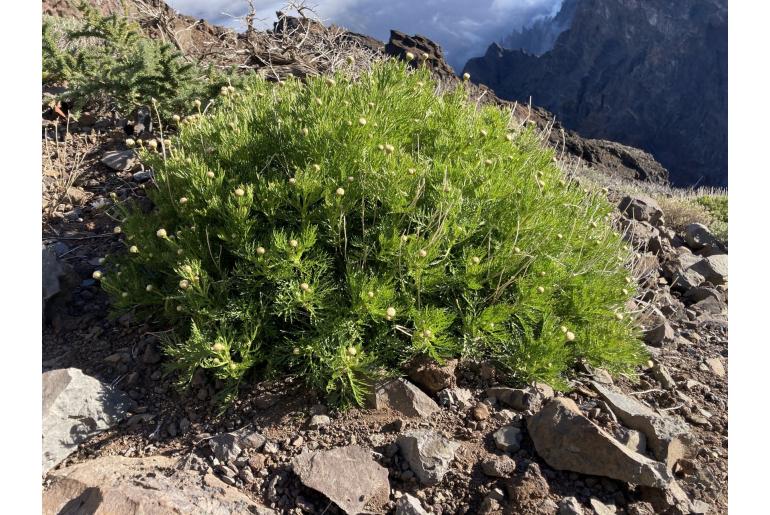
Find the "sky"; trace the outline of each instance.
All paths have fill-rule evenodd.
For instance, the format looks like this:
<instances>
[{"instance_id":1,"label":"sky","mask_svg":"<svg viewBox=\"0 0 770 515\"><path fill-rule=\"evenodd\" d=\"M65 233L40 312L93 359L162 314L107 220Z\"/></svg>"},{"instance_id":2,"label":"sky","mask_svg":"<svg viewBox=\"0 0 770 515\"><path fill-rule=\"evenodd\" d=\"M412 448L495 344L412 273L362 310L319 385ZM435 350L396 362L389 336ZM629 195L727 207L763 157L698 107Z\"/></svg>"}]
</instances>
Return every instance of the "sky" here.
<instances>
[{"instance_id":1,"label":"sky","mask_svg":"<svg viewBox=\"0 0 770 515\"><path fill-rule=\"evenodd\" d=\"M310 0L306 2L326 24L334 23L353 31L369 35L386 42L391 28L410 34L422 34L440 44L449 63L459 72L469 58L482 55L491 42L499 41L513 30L530 25L535 19L556 14L563 0ZM246 0L166 0L170 5L183 14L205 19L212 23L243 30L244 24L236 18L245 14L247 7ZM275 20L275 12L285 5L285 0L254 0L261 28L269 28Z\"/></svg>"}]
</instances>

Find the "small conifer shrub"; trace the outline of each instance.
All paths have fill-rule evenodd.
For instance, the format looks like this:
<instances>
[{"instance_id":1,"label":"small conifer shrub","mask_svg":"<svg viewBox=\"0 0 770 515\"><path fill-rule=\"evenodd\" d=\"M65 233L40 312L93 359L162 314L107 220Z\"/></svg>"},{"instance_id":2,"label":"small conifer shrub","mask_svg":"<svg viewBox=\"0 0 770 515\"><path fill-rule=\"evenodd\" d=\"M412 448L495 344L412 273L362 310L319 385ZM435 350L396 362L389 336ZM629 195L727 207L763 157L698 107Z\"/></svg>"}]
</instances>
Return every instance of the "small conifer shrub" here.
<instances>
[{"instance_id":1,"label":"small conifer shrub","mask_svg":"<svg viewBox=\"0 0 770 515\"><path fill-rule=\"evenodd\" d=\"M95 103L112 104L125 116L134 108L151 103L152 99L156 99L164 117L168 118L195 98L209 98L217 94L221 88L239 80L235 74L211 68L205 69L195 63L189 62L171 45L148 38L137 24L120 15L101 15L89 2L81 1L78 7L83 17L82 21L62 21L57 18L50 18L44 21L42 34L43 78L45 83L67 83L68 87L62 98L70 103L74 111Z\"/></svg>"},{"instance_id":2,"label":"small conifer shrub","mask_svg":"<svg viewBox=\"0 0 770 515\"><path fill-rule=\"evenodd\" d=\"M155 172L154 211L124 210L120 234L130 252L110 257L101 281L117 308L158 317L175 328L165 345L171 368L188 384L197 368L205 369L231 386L230 397L250 371L254 376L297 375L341 404L361 404L374 379L399 372L410 358L423 354L439 361L458 356L494 360L513 383L540 380L562 388L578 359L617 373L629 372L645 358L630 314L624 309L634 289L624 264L631 254L607 222L611 207L603 197L567 182L533 130L520 127L506 110L469 104L463 87L440 95L427 70L409 70L406 65L386 60L356 79L344 75L272 84L255 77L242 90L223 92L223 103L211 114L191 117L169 148L147 149L142 156Z\"/></svg>"}]
</instances>

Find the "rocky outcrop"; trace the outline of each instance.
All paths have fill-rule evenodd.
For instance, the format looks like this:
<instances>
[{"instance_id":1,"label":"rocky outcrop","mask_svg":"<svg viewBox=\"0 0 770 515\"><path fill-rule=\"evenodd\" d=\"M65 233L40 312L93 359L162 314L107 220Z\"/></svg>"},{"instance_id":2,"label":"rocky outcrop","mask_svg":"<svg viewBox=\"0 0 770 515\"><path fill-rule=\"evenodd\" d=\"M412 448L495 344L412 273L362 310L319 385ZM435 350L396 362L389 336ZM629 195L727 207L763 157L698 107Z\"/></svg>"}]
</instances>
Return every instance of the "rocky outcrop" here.
<instances>
[{"instance_id":1,"label":"rocky outcrop","mask_svg":"<svg viewBox=\"0 0 770 515\"><path fill-rule=\"evenodd\" d=\"M251 513L259 515L275 515L274 511L256 503L235 488L228 486L210 473L202 477L198 472L176 469L177 462L171 458L156 456L144 458L129 458L118 456L105 456L55 471L49 477L51 483L43 493L43 515L74 515L79 514L108 515L177 515L185 513L204 513L214 515L228 515L234 513Z\"/></svg>"},{"instance_id":2,"label":"rocky outcrop","mask_svg":"<svg viewBox=\"0 0 770 515\"><path fill-rule=\"evenodd\" d=\"M483 56L469 60L464 69L474 80L491 88L502 98L538 105L552 112L568 127L589 138L606 138L644 149L671 171L673 183L683 185L697 182L720 186L727 186L727 0L684 0L679 2L622 0L578 0L569 29L560 33L552 49L539 57L518 49L509 50L494 42Z\"/></svg>"}]
</instances>

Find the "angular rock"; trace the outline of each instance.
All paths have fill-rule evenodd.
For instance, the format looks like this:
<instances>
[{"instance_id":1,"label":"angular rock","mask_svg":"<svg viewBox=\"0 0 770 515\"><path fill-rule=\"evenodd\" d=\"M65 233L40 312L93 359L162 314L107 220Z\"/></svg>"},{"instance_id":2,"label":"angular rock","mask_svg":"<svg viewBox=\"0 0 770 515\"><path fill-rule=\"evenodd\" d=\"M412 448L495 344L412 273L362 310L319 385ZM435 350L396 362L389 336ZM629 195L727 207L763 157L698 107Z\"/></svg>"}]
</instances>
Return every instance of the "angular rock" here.
<instances>
[{"instance_id":1,"label":"angular rock","mask_svg":"<svg viewBox=\"0 0 770 515\"><path fill-rule=\"evenodd\" d=\"M583 515L584 512L582 507L575 496L564 498L559 504L559 508L558 515Z\"/></svg>"},{"instance_id":2,"label":"angular rock","mask_svg":"<svg viewBox=\"0 0 770 515\"><path fill-rule=\"evenodd\" d=\"M684 232L684 239L688 246L693 250L700 250L706 247L719 248L719 243L717 239L704 224L697 223L693 223L686 226Z\"/></svg>"},{"instance_id":3,"label":"angular rock","mask_svg":"<svg viewBox=\"0 0 770 515\"><path fill-rule=\"evenodd\" d=\"M515 461L507 455L501 456L494 456L487 459L482 462L482 470L487 476L494 477L508 477L515 471L516 465Z\"/></svg>"},{"instance_id":4,"label":"angular rock","mask_svg":"<svg viewBox=\"0 0 770 515\"><path fill-rule=\"evenodd\" d=\"M402 378L389 381L375 389L374 393L369 397L369 406L375 409L391 409L409 417L427 417L440 410L436 402L414 385Z\"/></svg>"},{"instance_id":5,"label":"angular rock","mask_svg":"<svg viewBox=\"0 0 770 515\"><path fill-rule=\"evenodd\" d=\"M321 493L327 497L348 514L355 515L365 511L365 507L370 503L385 504L390 496L390 488L388 480L388 470L375 462L370 451L357 445L328 450L302 453L292 461L293 471L304 485Z\"/></svg>"},{"instance_id":6,"label":"angular rock","mask_svg":"<svg viewBox=\"0 0 770 515\"><path fill-rule=\"evenodd\" d=\"M676 383L668 371L664 366L659 363L655 363L650 370L652 375L665 389L672 390L676 389Z\"/></svg>"},{"instance_id":7,"label":"angular rock","mask_svg":"<svg viewBox=\"0 0 770 515\"><path fill-rule=\"evenodd\" d=\"M609 506L603 503L595 498L590 498L590 504L596 515L614 515L617 513L617 509L613 506Z\"/></svg>"},{"instance_id":8,"label":"angular rock","mask_svg":"<svg viewBox=\"0 0 770 515\"><path fill-rule=\"evenodd\" d=\"M125 171L129 170L135 166L138 160L136 152L132 150L126 150L124 151L109 151L105 152L101 160L102 163L111 169L117 171Z\"/></svg>"},{"instance_id":9,"label":"angular rock","mask_svg":"<svg viewBox=\"0 0 770 515\"><path fill-rule=\"evenodd\" d=\"M495 399L499 402L503 404L519 411L528 411L535 412L539 410L545 400L552 398L554 394L552 389L544 384L537 383L526 389L517 389L505 387L494 387L486 390L486 396L491 399Z\"/></svg>"},{"instance_id":10,"label":"angular rock","mask_svg":"<svg viewBox=\"0 0 770 515\"><path fill-rule=\"evenodd\" d=\"M550 490L550 486L543 476L542 472L538 464L534 462L530 462L521 474L516 474L505 483L505 487L513 507L517 508L523 512L526 508L531 508L535 505L540 505L542 500L548 497Z\"/></svg>"},{"instance_id":11,"label":"angular rock","mask_svg":"<svg viewBox=\"0 0 770 515\"><path fill-rule=\"evenodd\" d=\"M622 230L622 235L624 240L630 243L636 248L645 250L662 247L660 243L652 243L660 240L660 233L658 229L654 227L648 222L642 222L631 219L621 218L619 222ZM657 262L657 258L653 261Z\"/></svg>"},{"instance_id":12,"label":"angular rock","mask_svg":"<svg viewBox=\"0 0 770 515\"><path fill-rule=\"evenodd\" d=\"M456 382L455 374L455 370L459 361L455 359L446 360L443 365L428 357L422 356L413 361L408 368L408 376L413 382L432 394L435 394L441 390L455 386Z\"/></svg>"},{"instance_id":13,"label":"angular rock","mask_svg":"<svg viewBox=\"0 0 770 515\"><path fill-rule=\"evenodd\" d=\"M714 357L715 358L710 358L706 360L706 364L717 377L724 378L726 375L726 371L722 362L720 358Z\"/></svg>"},{"instance_id":14,"label":"angular rock","mask_svg":"<svg viewBox=\"0 0 770 515\"><path fill-rule=\"evenodd\" d=\"M76 449L79 444L94 435L111 427L126 418L128 412L135 403L126 395L75 368L50 370L42 374L42 468L44 474L63 460Z\"/></svg>"},{"instance_id":15,"label":"angular rock","mask_svg":"<svg viewBox=\"0 0 770 515\"><path fill-rule=\"evenodd\" d=\"M703 276L705 280L714 285L726 284L728 277L728 254L715 254L702 259L689 268Z\"/></svg>"},{"instance_id":16,"label":"angular rock","mask_svg":"<svg viewBox=\"0 0 770 515\"><path fill-rule=\"evenodd\" d=\"M567 398L555 398L528 421L528 431L538 453L550 466L557 469L607 477L639 485L663 487L670 481L671 477L664 464L656 462L630 450L584 416L574 402Z\"/></svg>"},{"instance_id":17,"label":"angular rock","mask_svg":"<svg viewBox=\"0 0 770 515\"><path fill-rule=\"evenodd\" d=\"M395 510L395 515L428 515L428 512L423 508L419 499L409 494L404 494L396 501Z\"/></svg>"},{"instance_id":18,"label":"angular rock","mask_svg":"<svg viewBox=\"0 0 770 515\"><path fill-rule=\"evenodd\" d=\"M52 472L49 476L51 483L43 493L43 515L83 514L106 515L124 515L202 513L213 515L228 515L233 513L276 514L273 510L256 503L235 488L228 486L211 473L202 478L198 472L176 468L176 460L161 456L141 458L129 458L118 456L103 456Z\"/></svg>"},{"instance_id":19,"label":"angular rock","mask_svg":"<svg viewBox=\"0 0 770 515\"><path fill-rule=\"evenodd\" d=\"M224 433L215 436L208 440L208 444L215 458L217 458L220 462L227 463L235 460L240 454L242 450L238 443L238 437L232 433Z\"/></svg>"},{"instance_id":20,"label":"angular rock","mask_svg":"<svg viewBox=\"0 0 770 515\"><path fill-rule=\"evenodd\" d=\"M413 430L399 436L397 440L397 444L403 456L416 476L423 484L432 485L439 483L449 469L451 462L454 458L456 450L460 447L459 443L447 439L432 430Z\"/></svg>"},{"instance_id":21,"label":"angular rock","mask_svg":"<svg viewBox=\"0 0 770 515\"><path fill-rule=\"evenodd\" d=\"M619 210L627 217L638 221L647 222L654 226L661 225L663 212L658 203L652 198L646 195L640 194L635 194L623 197L618 205Z\"/></svg>"},{"instance_id":22,"label":"angular rock","mask_svg":"<svg viewBox=\"0 0 770 515\"><path fill-rule=\"evenodd\" d=\"M654 325L645 330L643 338L646 344L655 347L662 347L664 343L674 340L675 335L674 331L668 321L661 315Z\"/></svg>"},{"instance_id":23,"label":"angular rock","mask_svg":"<svg viewBox=\"0 0 770 515\"><path fill-rule=\"evenodd\" d=\"M454 387L456 388L450 388L440 391L437 396L440 404L444 406L456 406L461 409L466 409L476 404L472 393L469 389Z\"/></svg>"},{"instance_id":24,"label":"angular rock","mask_svg":"<svg viewBox=\"0 0 770 515\"><path fill-rule=\"evenodd\" d=\"M331 421L330 417L326 415L313 415L309 421L308 426L312 429L316 429L323 426L328 425Z\"/></svg>"},{"instance_id":25,"label":"angular rock","mask_svg":"<svg viewBox=\"0 0 770 515\"><path fill-rule=\"evenodd\" d=\"M507 452L515 452L519 450L523 436L520 428L509 426L504 426L498 430L492 435L497 449Z\"/></svg>"},{"instance_id":26,"label":"angular rock","mask_svg":"<svg viewBox=\"0 0 770 515\"><path fill-rule=\"evenodd\" d=\"M646 435L648 445L656 458L665 464L669 471L676 462L687 454L690 443L690 429L684 422L669 416L660 415L635 399L631 398L597 383L592 383L593 387L607 403L618 418L628 427L640 431Z\"/></svg>"}]
</instances>

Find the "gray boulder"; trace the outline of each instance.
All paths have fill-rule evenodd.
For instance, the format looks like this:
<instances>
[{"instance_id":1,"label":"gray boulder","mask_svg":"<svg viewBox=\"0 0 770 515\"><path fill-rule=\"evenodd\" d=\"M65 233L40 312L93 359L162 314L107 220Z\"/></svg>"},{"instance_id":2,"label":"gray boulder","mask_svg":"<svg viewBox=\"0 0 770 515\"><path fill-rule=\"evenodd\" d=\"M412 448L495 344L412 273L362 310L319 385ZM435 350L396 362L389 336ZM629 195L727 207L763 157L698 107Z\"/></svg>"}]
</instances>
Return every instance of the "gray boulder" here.
<instances>
[{"instance_id":1,"label":"gray boulder","mask_svg":"<svg viewBox=\"0 0 770 515\"><path fill-rule=\"evenodd\" d=\"M416 476L423 484L432 485L439 483L447 472L458 448L461 447L459 443L447 439L432 430L414 430L399 436L396 442L403 456Z\"/></svg>"},{"instance_id":2,"label":"gray boulder","mask_svg":"<svg viewBox=\"0 0 770 515\"><path fill-rule=\"evenodd\" d=\"M133 407L133 401L126 395L75 368L51 370L42 374L42 467L43 475L63 460L76 449L78 445L92 436L109 428L126 418L128 410Z\"/></svg>"},{"instance_id":3,"label":"gray boulder","mask_svg":"<svg viewBox=\"0 0 770 515\"><path fill-rule=\"evenodd\" d=\"M719 243L717 239L704 224L696 223L692 223L685 227L684 234L684 239L688 246L693 250L700 250L706 247L719 248Z\"/></svg>"},{"instance_id":4,"label":"gray boulder","mask_svg":"<svg viewBox=\"0 0 770 515\"><path fill-rule=\"evenodd\" d=\"M322 493L348 514L355 515L365 511L365 507L370 503L382 505L388 501L390 490L388 478L388 470L374 461L371 451L356 445L328 450L302 453L293 460L292 467L294 472L305 486Z\"/></svg>"},{"instance_id":5,"label":"gray boulder","mask_svg":"<svg viewBox=\"0 0 770 515\"><path fill-rule=\"evenodd\" d=\"M646 195L640 194L636 194L623 197L618 205L618 207L622 214L628 218L643 222L647 222L656 227L662 224L663 212L658 203L652 198Z\"/></svg>"},{"instance_id":6,"label":"gray boulder","mask_svg":"<svg viewBox=\"0 0 770 515\"><path fill-rule=\"evenodd\" d=\"M652 460L629 449L583 415L575 403L567 398L555 398L528 421L528 431L538 453L550 466L556 469L607 477L638 485L665 487L672 478L664 464Z\"/></svg>"},{"instance_id":7,"label":"gray boulder","mask_svg":"<svg viewBox=\"0 0 770 515\"><path fill-rule=\"evenodd\" d=\"M523 435L520 428L509 426L504 426L498 430L492 435L497 449L507 452L517 452L520 448Z\"/></svg>"},{"instance_id":8,"label":"gray boulder","mask_svg":"<svg viewBox=\"0 0 770 515\"><path fill-rule=\"evenodd\" d=\"M691 269L703 276L705 280L715 285L719 285L727 282L728 274L728 254L714 254L703 259L692 265Z\"/></svg>"}]
</instances>

